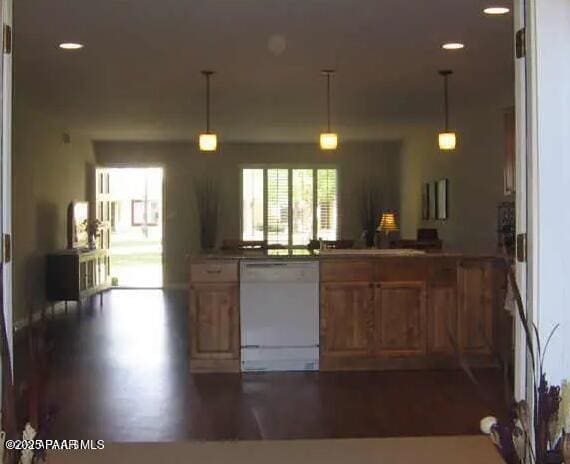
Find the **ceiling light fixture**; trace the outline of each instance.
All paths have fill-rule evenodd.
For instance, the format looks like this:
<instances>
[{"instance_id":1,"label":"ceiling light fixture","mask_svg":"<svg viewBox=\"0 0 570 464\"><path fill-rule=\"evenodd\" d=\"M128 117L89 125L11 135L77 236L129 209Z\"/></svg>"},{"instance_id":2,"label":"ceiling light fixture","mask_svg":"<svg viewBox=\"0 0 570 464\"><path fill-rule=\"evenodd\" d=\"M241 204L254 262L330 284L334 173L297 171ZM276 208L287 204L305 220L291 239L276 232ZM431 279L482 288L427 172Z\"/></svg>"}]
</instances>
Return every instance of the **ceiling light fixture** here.
<instances>
[{"instance_id":1,"label":"ceiling light fixture","mask_svg":"<svg viewBox=\"0 0 570 464\"><path fill-rule=\"evenodd\" d=\"M494 6L496 7L489 7L484 9L483 12L488 15L504 15L509 13L510 9L507 7L498 7Z\"/></svg>"},{"instance_id":2,"label":"ceiling light fixture","mask_svg":"<svg viewBox=\"0 0 570 464\"><path fill-rule=\"evenodd\" d=\"M217 135L211 132L210 127L210 79L214 72L208 70L200 71L205 78L206 82L206 132L199 135L199 150L206 152L211 152L216 151L217 147Z\"/></svg>"},{"instance_id":3,"label":"ceiling light fixture","mask_svg":"<svg viewBox=\"0 0 570 464\"><path fill-rule=\"evenodd\" d=\"M78 50L83 48L84 46L83 44L70 42L67 42L59 44L59 48L66 50Z\"/></svg>"},{"instance_id":4,"label":"ceiling light fixture","mask_svg":"<svg viewBox=\"0 0 570 464\"><path fill-rule=\"evenodd\" d=\"M455 150L457 142L457 137L455 132L449 129L449 104L448 81L449 76L453 74L453 71L449 70L442 70L438 72L444 78L444 99L445 121L445 127L444 131L438 134L438 140L439 148L444 151L450 151Z\"/></svg>"},{"instance_id":5,"label":"ceiling light fixture","mask_svg":"<svg viewBox=\"0 0 570 464\"><path fill-rule=\"evenodd\" d=\"M327 115L327 132L321 133L320 136L320 149L327 151L331 151L336 149L338 145L338 134L331 131L331 89L330 85L331 77L335 72L334 70L330 69L326 69L321 72L326 76L326 81Z\"/></svg>"},{"instance_id":6,"label":"ceiling light fixture","mask_svg":"<svg viewBox=\"0 0 570 464\"><path fill-rule=\"evenodd\" d=\"M444 43L442 46L443 49L448 50L459 50L465 48L465 46L463 43L455 42L452 42L448 43Z\"/></svg>"}]
</instances>

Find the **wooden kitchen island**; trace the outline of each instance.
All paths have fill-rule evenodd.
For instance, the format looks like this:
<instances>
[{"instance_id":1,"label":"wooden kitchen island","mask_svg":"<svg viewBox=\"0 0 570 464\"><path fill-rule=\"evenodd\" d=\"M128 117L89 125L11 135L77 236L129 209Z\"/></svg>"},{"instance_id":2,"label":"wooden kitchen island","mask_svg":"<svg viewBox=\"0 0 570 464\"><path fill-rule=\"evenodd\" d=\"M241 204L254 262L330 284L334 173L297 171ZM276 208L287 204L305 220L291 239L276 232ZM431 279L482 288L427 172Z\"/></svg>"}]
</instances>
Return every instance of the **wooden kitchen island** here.
<instances>
[{"instance_id":1,"label":"wooden kitchen island","mask_svg":"<svg viewBox=\"0 0 570 464\"><path fill-rule=\"evenodd\" d=\"M277 258L265 257L261 259L318 260L320 265L320 370L356 370L458 368L456 349L460 350L472 365L489 365L493 363L492 349L501 345L503 337L510 337L510 327L503 309L505 282L505 274L499 258L448 254L402 255L366 255L353 256L347 255ZM196 258L190 264L190 302L189 307L190 367L193 372L238 372L240 368L239 288L239 261L255 257L229 257L221 255Z\"/></svg>"}]
</instances>

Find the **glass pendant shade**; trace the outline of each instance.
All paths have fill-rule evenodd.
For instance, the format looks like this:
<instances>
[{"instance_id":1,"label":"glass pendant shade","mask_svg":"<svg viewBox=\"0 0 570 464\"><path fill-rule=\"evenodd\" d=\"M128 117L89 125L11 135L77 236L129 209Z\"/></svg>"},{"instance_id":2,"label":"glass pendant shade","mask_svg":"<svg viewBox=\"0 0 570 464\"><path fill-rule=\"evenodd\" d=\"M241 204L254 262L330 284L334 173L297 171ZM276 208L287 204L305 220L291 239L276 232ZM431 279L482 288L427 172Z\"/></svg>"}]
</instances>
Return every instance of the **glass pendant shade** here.
<instances>
[{"instance_id":1,"label":"glass pendant shade","mask_svg":"<svg viewBox=\"0 0 570 464\"><path fill-rule=\"evenodd\" d=\"M326 132L328 133L320 133L320 148L325 151L330 150L335 150L338 145L338 134L336 133Z\"/></svg>"},{"instance_id":2,"label":"glass pendant shade","mask_svg":"<svg viewBox=\"0 0 570 464\"><path fill-rule=\"evenodd\" d=\"M446 151L455 150L457 142L456 132L449 132L447 131L439 133L438 140L440 149Z\"/></svg>"},{"instance_id":3,"label":"glass pendant shade","mask_svg":"<svg viewBox=\"0 0 570 464\"><path fill-rule=\"evenodd\" d=\"M216 151L217 147L217 135L212 133L203 133L199 135L199 147L201 151L207 152L211 152Z\"/></svg>"}]
</instances>

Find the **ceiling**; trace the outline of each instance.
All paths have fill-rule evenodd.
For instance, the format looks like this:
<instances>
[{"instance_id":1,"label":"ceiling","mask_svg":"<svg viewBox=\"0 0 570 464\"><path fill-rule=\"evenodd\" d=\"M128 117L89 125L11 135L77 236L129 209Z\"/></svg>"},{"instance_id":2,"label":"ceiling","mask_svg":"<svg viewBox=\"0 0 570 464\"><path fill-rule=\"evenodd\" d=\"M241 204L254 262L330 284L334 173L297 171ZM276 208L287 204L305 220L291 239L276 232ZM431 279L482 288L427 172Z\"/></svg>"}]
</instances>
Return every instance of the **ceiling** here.
<instances>
[{"instance_id":1,"label":"ceiling","mask_svg":"<svg viewBox=\"0 0 570 464\"><path fill-rule=\"evenodd\" d=\"M17 101L60 118L69 128L85 130L95 139L192 139L204 126L204 84L200 69L216 69L212 84L212 124L223 140L313 140L325 121L325 82L320 68L332 67L338 69L333 81L333 123L345 138L372 139L383 137L383 127L429 119L440 121L442 109L442 84L436 70L446 67L456 71L451 81L452 110L473 105L504 105L513 95L512 16L488 17L481 13L485 0L85 0L15 1L15 85ZM63 41L80 41L86 48L76 52L63 52L56 46ZM439 48L446 41L464 41L466 49L454 53Z\"/></svg>"}]
</instances>

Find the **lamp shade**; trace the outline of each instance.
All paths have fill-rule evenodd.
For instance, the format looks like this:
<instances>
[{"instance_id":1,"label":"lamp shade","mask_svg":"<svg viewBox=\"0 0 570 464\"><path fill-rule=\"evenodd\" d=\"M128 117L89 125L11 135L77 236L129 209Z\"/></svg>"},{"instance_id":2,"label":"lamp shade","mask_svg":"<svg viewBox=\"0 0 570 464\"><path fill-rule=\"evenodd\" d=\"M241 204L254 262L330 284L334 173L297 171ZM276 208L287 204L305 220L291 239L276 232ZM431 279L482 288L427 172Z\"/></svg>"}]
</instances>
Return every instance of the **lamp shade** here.
<instances>
[{"instance_id":1,"label":"lamp shade","mask_svg":"<svg viewBox=\"0 0 570 464\"><path fill-rule=\"evenodd\" d=\"M330 133L321 133L320 136L320 146L322 150L334 150L337 148L338 144L338 134L336 133L332 133L328 132Z\"/></svg>"},{"instance_id":2,"label":"lamp shade","mask_svg":"<svg viewBox=\"0 0 570 464\"><path fill-rule=\"evenodd\" d=\"M457 142L456 132L441 132L438 137L439 147L442 150L450 151L455 150Z\"/></svg>"},{"instance_id":3,"label":"lamp shade","mask_svg":"<svg viewBox=\"0 0 570 464\"><path fill-rule=\"evenodd\" d=\"M389 232L398 231L399 229L397 224L396 217L395 213L391 212L387 212L382 214L379 225L377 230L383 232Z\"/></svg>"},{"instance_id":4,"label":"lamp shade","mask_svg":"<svg viewBox=\"0 0 570 464\"><path fill-rule=\"evenodd\" d=\"M214 152L217 148L217 135L213 133L203 133L199 135L199 147L201 151L208 152Z\"/></svg>"}]
</instances>

